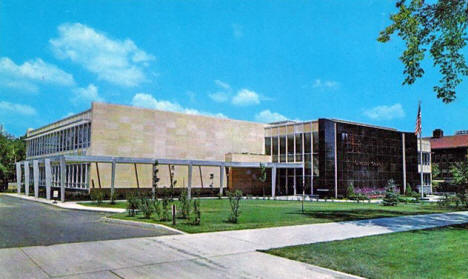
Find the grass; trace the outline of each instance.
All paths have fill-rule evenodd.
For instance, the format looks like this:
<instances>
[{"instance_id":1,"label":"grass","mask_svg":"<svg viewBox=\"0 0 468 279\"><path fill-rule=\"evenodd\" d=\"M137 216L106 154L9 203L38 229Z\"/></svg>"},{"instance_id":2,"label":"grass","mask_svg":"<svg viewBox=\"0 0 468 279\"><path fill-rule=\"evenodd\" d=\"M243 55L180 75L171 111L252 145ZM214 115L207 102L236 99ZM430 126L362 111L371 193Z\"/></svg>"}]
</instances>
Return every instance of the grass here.
<instances>
[{"instance_id":1,"label":"grass","mask_svg":"<svg viewBox=\"0 0 468 279\"><path fill-rule=\"evenodd\" d=\"M468 225L463 225L433 229L395 233L385 235L365 237L345 240L312 244L269 250L268 253L360 276L368 278L468 278L468 266L466 262L466 252L468 248Z\"/></svg>"},{"instance_id":2,"label":"grass","mask_svg":"<svg viewBox=\"0 0 468 279\"><path fill-rule=\"evenodd\" d=\"M297 201L250 200L242 200L240 207L241 212L238 224L233 224L226 221L230 212L228 200L208 199L201 199L201 225L197 226L191 225L184 220L178 218L177 223L174 227L171 222L162 222L151 219L145 219L140 215L134 217L130 217L125 213L118 214L111 216L114 218L164 224L189 233L259 228L281 226L333 222L376 218L383 217L393 217L407 215L427 214L448 211L433 204L426 203L420 204L403 204L393 207L386 207L378 204L360 203L314 202L308 202L304 203L305 211L303 215L301 211L301 203ZM126 202L118 202L111 207L117 208L126 208ZM95 206L95 203L81 203L84 205ZM100 206L109 206L108 202Z\"/></svg>"}]
</instances>

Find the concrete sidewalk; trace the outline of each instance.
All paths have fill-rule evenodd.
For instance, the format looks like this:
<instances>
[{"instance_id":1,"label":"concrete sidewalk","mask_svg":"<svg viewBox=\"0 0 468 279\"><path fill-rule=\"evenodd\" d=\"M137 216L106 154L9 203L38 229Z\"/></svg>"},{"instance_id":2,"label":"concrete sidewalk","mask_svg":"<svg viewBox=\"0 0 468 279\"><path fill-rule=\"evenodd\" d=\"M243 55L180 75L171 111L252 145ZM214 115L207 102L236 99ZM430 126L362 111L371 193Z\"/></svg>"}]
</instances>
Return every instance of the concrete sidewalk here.
<instances>
[{"instance_id":1,"label":"concrete sidewalk","mask_svg":"<svg viewBox=\"0 0 468 279\"><path fill-rule=\"evenodd\" d=\"M448 213L398 217L335 223L306 225L249 230L221 232L114 240L7 249L0 249L0 278L48 278L55 277L78 278L256 278L357 278L349 275L294 261L262 253L256 250L276 248L286 246L336 240L380 234L468 223L468 212Z\"/></svg>"}]
</instances>

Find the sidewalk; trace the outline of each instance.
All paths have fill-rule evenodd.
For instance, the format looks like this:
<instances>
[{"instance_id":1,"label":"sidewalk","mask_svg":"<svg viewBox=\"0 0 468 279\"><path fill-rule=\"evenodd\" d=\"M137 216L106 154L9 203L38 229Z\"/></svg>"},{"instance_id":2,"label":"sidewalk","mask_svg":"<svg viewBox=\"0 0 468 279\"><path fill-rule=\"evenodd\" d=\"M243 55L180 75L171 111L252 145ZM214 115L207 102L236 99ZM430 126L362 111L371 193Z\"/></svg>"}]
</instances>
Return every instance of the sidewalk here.
<instances>
[{"instance_id":1,"label":"sidewalk","mask_svg":"<svg viewBox=\"0 0 468 279\"><path fill-rule=\"evenodd\" d=\"M0 249L0 266L2 270L0 278L46 278L62 276L71 276L67 278L224 278L357 278L349 275L294 261L262 253L256 251L287 246L345 239L350 238L468 223L468 212L448 213L411 216L333 223L222 232L102 241L7 249Z\"/></svg>"}]
</instances>

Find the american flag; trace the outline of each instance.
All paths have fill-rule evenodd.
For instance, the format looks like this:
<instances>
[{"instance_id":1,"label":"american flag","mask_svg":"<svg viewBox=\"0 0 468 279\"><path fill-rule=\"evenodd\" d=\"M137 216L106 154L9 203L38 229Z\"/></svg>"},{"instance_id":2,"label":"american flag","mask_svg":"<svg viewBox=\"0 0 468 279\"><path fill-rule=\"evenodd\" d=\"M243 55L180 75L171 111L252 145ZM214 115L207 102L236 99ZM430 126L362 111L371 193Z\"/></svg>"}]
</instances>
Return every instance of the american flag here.
<instances>
[{"instance_id":1,"label":"american flag","mask_svg":"<svg viewBox=\"0 0 468 279\"><path fill-rule=\"evenodd\" d=\"M418 108L418 112L416 122L415 133L416 135L420 134L422 130L421 123L421 102L419 102Z\"/></svg>"}]
</instances>

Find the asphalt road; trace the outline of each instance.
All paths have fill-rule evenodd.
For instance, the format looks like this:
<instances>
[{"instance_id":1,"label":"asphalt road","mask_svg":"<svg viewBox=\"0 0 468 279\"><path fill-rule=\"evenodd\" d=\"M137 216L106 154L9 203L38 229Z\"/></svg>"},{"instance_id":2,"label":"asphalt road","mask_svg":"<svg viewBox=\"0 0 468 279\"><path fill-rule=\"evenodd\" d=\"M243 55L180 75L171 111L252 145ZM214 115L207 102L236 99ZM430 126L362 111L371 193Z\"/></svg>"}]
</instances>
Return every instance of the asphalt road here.
<instances>
[{"instance_id":1,"label":"asphalt road","mask_svg":"<svg viewBox=\"0 0 468 279\"><path fill-rule=\"evenodd\" d=\"M0 248L21 247L28 246L49 245L61 243L79 242L116 239L155 236L174 234L174 232L164 229L154 229L102 222L100 219L108 214L104 213L71 210L58 208L48 205L7 196L0 195Z\"/></svg>"}]
</instances>

